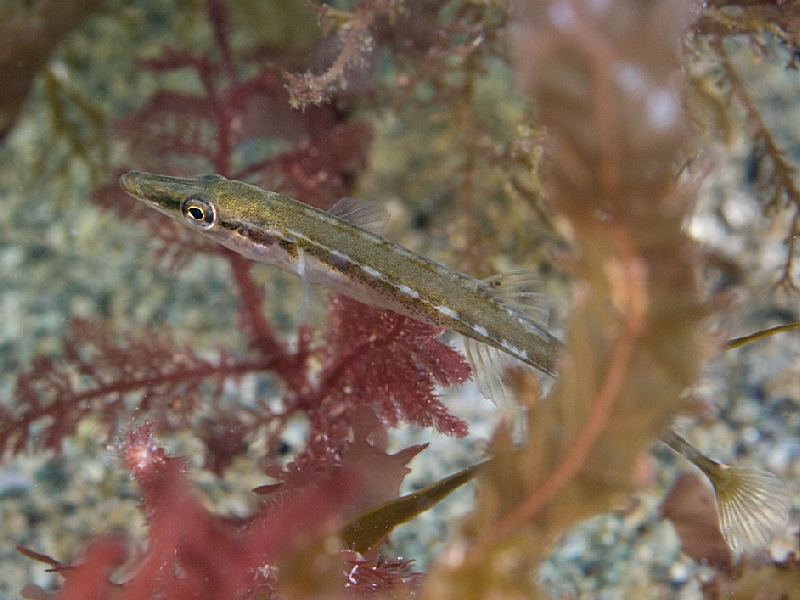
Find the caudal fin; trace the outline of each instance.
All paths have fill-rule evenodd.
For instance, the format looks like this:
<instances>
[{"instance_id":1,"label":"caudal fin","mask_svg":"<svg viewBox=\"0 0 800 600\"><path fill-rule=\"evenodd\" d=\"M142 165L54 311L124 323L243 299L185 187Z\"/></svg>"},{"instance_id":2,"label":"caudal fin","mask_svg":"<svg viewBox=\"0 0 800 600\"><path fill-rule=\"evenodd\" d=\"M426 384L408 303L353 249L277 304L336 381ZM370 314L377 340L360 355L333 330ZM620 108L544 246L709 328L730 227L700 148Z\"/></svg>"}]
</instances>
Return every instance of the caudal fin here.
<instances>
[{"instance_id":1,"label":"caudal fin","mask_svg":"<svg viewBox=\"0 0 800 600\"><path fill-rule=\"evenodd\" d=\"M718 468L706 472L714 488L716 496L721 533L732 550L737 553L747 553L766 546L774 536L784 530L788 524L791 505L791 494L782 481L776 476L766 471L718 464Z\"/></svg>"}]
</instances>

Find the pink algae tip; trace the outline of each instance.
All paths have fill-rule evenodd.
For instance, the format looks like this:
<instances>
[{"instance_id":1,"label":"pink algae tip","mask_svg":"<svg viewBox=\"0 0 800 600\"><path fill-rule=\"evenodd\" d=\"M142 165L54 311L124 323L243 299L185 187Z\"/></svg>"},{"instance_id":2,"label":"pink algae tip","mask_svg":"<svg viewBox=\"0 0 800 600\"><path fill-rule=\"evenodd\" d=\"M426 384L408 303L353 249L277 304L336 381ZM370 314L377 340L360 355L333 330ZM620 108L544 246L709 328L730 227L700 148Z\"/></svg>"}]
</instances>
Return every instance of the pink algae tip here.
<instances>
[{"instance_id":1,"label":"pink algae tip","mask_svg":"<svg viewBox=\"0 0 800 600\"><path fill-rule=\"evenodd\" d=\"M166 453L158 444L152 433L153 424L149 422L139 428L128 432L124 441L118 445L117 450L132 474L138 477L149 474L156 468L164 464L166 460Z\"/></svg>"}]
</instances>

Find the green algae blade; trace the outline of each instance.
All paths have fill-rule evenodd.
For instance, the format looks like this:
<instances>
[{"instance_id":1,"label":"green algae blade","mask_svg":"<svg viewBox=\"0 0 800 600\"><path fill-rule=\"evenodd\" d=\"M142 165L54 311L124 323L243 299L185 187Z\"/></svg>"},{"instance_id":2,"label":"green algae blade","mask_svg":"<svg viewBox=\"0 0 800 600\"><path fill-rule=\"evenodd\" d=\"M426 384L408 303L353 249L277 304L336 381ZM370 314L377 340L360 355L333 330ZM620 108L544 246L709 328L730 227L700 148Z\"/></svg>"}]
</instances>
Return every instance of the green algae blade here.
<instances>
[{"instance_id":1,"label":"green algae blade","mask_svg":"<svg viewBox=\"0 0 800 600\"><path fill-rule=\"evenodd\" d=\"M346 546L362 554L374 547L382 540L397 526L410 520L433 506L459 487L471 480L486 463L484 462L444 478L416 492L401 497L376 507L348 521L342 529L342 538Z\"/></svg>"}]
</instances>

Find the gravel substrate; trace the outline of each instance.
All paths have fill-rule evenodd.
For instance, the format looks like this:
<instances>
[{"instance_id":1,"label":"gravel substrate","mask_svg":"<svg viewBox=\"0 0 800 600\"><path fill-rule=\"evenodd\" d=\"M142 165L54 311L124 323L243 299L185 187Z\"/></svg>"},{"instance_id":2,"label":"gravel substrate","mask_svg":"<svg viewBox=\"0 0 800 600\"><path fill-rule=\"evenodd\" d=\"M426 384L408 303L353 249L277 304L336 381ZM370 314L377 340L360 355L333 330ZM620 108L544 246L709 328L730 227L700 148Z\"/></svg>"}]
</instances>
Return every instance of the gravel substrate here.
<instances>
[{"instance_id":1,"label":"gravel substrate","mask_svg":"<svg viewBox=\"0 0 800 600\"><path fill-rule=\"evenodd\" d=\"M37 355L58 355L62 335L72 317L100 315L117 331L134 330L149 322L164 322L191 334L199 346L209 348L235 330L235 300L222 262L207 258L172 274L151 264L144 230L136 230L82 201L67 205L52 201L53 186L28 189L12 158L34 139L34 123L23 121L4 151L0 168L0 194L8 217L0 221L0 398L13 398L13 377ZM12 457L0 467L0 598L15 598L25 582L46 586L54 577L13 549L17 543L60 558L72 558L90 536L117 530L141 537L143 530L137 490L92 422L88 420L61 454ZM780 475L795 495L792 526L769 549L777 559L796 548L800 476L800 333L789 333L720 355L708 364L692 395L709 406L710 417L681 421L681 429L696 446L722 462L757 465ZM565 535L538 576L554 597L611 599L630 596L645 588L651 598L700 599L700 586L713 572L684 555L673 526L659 517L658 506L680 473L693 467L663 447L654 444L654 482L637 493L628 508L583 522ZM731 293L725 318L709 324L709 340L734 337L800 318L797 308L800 295L772 288L785 257L785 238L791 214L765 219L746 176L754 158L745 138L725 152L726 157L703 188L695 219L688 228L708 248L741 266L741 275L719 283ZM454 412L472 423L472 437L464 442L413 430L399 432L393 441L394 449L429 440L432 446L412 463L405 491L410 491L479 461L491 430L495 408L468 385L447 400ZM787 77L778 60L757 65L743 60L742 69L761 106L769 107L768 118L793 163L800 164L800 139L797 128L781 127L779 123L800 123L800 78ZM396 530L393 548L398 554L417 558L422 569L445 545L458 517L469 512L473 487L468 485L430 512ZM250 506L247 490L262 483L247 460L241 459L221 483L195 470L196 484L218 511L243 515ZM170 451L189 455L199 468L197 443L180 437L170 441ZM197 306L198 299L219 318L210 327L185 305ZM774 78L780 78L780 94L766 96ZM85 198L89 189L78 184L75 195Z\"/></svg>"}]
</instances>

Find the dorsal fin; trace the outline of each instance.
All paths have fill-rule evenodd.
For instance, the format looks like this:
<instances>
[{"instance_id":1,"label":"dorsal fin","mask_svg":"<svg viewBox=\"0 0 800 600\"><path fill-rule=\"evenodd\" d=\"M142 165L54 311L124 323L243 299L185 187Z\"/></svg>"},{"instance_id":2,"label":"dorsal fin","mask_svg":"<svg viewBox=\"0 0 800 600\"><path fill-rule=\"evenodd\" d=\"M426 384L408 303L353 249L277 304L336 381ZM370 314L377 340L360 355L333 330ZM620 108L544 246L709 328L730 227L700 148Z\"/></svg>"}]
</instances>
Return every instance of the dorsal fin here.
<instances>
[{"instance_id":1,"label":"dorsal fin","mask_svg":"<svg viewBox=\"0 0 800 600\"><path fill-rule=\"evenodd\" d=\"M386 230L388 222L388 214L384 207L378 204L368 201L357 199L343 197L329 209L328 213L347 222L352 225L360 228L379 236L383 236Z\"/></svg>"},{"instance_id":2,"label":"dorsal fin","mask_svg":"<svg viewBox=\"0 0 800 600\"><path fill-rule=\"evenodd\" d=\"M545 294L540 290L541 284L533 271L525 270L517 270L495 275L482 280L488 292L510 308L542 327L546 327L548 312ZM467 358L472 368L475 381L481 393L500 407L512 409L516 404L504 380L504 371L511 365L532 369L529 365L513 358L505 352L474 339L464 337Z\"/></svg>"},{"instance_id":3,"label":"dorsal fin","mask_svg":"<svg viewBox=\"0 0 800 600\"><path fill-rule=\"evenodd\" d=\"M483 280L489 292L508 306L538 325L546 328L549 315L549 310L546 304L546 294L541 291L541 283L534 271L526 270L517 270L492 276Z\"/></svg>"}]
</instances>

